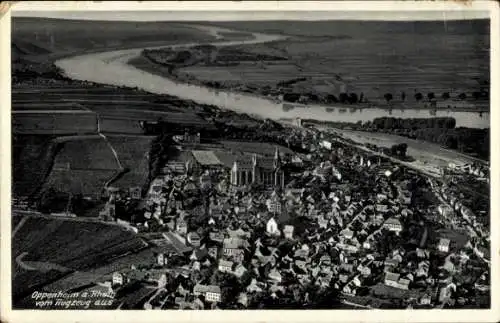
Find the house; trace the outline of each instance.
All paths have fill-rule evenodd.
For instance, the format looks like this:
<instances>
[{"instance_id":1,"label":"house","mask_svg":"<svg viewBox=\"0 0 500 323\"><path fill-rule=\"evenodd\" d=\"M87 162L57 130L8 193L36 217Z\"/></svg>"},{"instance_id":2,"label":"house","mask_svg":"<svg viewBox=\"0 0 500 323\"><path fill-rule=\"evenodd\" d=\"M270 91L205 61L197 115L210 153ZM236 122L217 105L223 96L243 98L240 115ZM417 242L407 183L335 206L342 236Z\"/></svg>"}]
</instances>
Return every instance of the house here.
<instances>
[{"instance_id":1,"label":"house","mask_svg":"<svg viewBox=\"0 0 500 323\"><path fill-rule=\"evenodd\" d=\"M129 190L129 194L130 198L136 200L140 200L142 197L142 191L140 187L130 187Z\"/></svg>"},{"instance_id":2,"label":"house","mask_svg":"<svg viewBox=\"0 0 500 323\"><path fill-rule=\"evenodd\" d=\"M400 275L396 273L388 272L386 272L384 280L384 283L385 285L393 287L398 288L399 285L398 284Z\"/></svg>"},{"instance_id":3,"label":"house","mask_svg":"<svg viewBox=\"0 0 500 323\"><path fill-rule=\"evenodd\" d=\"M243 293L239 293L237 302L243 306L246 307L248 306L248 297L246 293L242 292Z\"/></svg>"},{"instance_id":4,"label":"house","mask_svg":"<svg viewBox=\"0 0 500 323\"><path fill-rule=\"evenodd\" d=\"M119 272L114 272L112 276L112 284L115 285L124 285L126 282L126 276L123 274Z\"/></svg>"},{"instance_id":5,"label":"house","mask_svg":"<svg viewBox=\"0 0 500 323\"><path fill-rule=\"evenodd\" d=\"M268 275L268 279L273 282L277 283L281 283L282 279L282 276L279 271L275 268L274 268L270 270Z\"/></svg>"},{"instance_id":6,"label":"house","mask_svg":"<svg viewBox=\"0 0 500 323\"><path fill-rule=\"evenodd\" d=\"M224 239L224 234L221 232L210 232L209 235L210 240L213 240L211 241L222 243Z\"/></svg>"},{"instance_id":7,"label":"house","mask_svg":"<svg viewBox=\"0 0 500 323\"><path fill-rule=\"evenodd\" d=\"M237 249L232 249L232 253L231 251L230 256L236 263L241 263L243 262L245 257L245 253L243 249L239 248Z\"/></svg>"},{"instance_id":8,"label":"house","mask_svg":"<svg viewBox=\"0 0 500 323\"><path fill-rule=\"evenodd\" d=\"M180 219L179 219L176 224L176 230L179 234L183 235L187 234L187 224L184 220Z\"/></svg>"},{"instance_id":9,"label":"house","mask_svg":"<svg viewBox=\"0 0 500 323\"><path fill-rule=\"evenodd\" d=\"M331 257L328 255L325 255L321 256L321 257L319 261L320 264L324 266L330 266L331 264Z\"/></svg>"},{"instance_id":10,"label":"house","mask_svg":"<svg viewBox=\"0 0 500 323\"><path fill-rule=\"evenodd\" d=\"M362 276L366 277L370 276L372 271L369 265L364 265L360 264L357 269Z\"/></svg>"},{"instance_id":11,"label":"house","mask_svg":"<svg viewBox=\"0 0 500 323\"><path fill-rule=\"evenodd\" d=\"M187 242L193 246L195 247L199 247L200 245L200 240L201 240L199 235L195 232L189 232L187 235Z\"/></svg>"},{"instance_id":12,"label":"house","mask_svg":"<svg viewBox=\"0 0 500 323\"><path fill-rule=\"evenodd\" d=\"M303 260L298 259L296 260L295 261L295 265L299 268L305 271L306 269L306 262Z\"/></svg>"},{"instance_id":13,"label":"house","mask_svg":"<svg viewBox=\"0 0 500 323\"><path fill-rule=\"evenodd\" d=\"M283 230L284 235L286 239L292 239L293 237L294 230L294 226L290 225L285 225L284 229Z\"/></svg>"},{"instance_id":14,"label":"house","mask_svg":"<svg viewBox=\"0 0 500 323\"><path fill-rule=\"evenodd\" d=\"M400 221L397 219L393 217L391 217L384 222L383 227L389 230L389 231L396 232L398 235L403 229L403 227Z\"/></svg>"},{"instance_id":15,"label":"house","mask_svg":"<svg viewBox=\"0 0 500 323\"><path fill-rule=\"evenodd\" d=\"M205 248L198 248L194 250L193 251L189 258L192 261L203 261L208 255L208 250Z\"/></svg>"},{"instance_id":16,"label":"house","mask_svg":"<svg viewBox=\"0 0 500 323\"><path fill-rule=\"evenodd\" d=\"M380 212L384 213L388 211L388 206L385 204L378 204L376 205L376 209L379 213Z\"/></svg>"},{"instance_id":17,"label":"house","mask_svg":"<svg viewBox=\"0 0 500 323\"><path fill-rule=\"evenodd\" d=\"M441 238L439 241L437 248L440 252L447 253L449 252L450 240L445 238Z\"/></svg>"},{"instance_id":18,"label":"house","mask_svg":"<svg viewBox=\"0 0 500 323\"><path fill-rule=\"evenodd\" d=\"M251 235L250 232L248 232L240 228L236 229L238 230L232 230L228 229L227 231L230 238L248 239Z\"/></svg>"},{"instance_id":19,"label":"house","mask_svg":"<svg viewBox=\"0 0 500 323\"><path fill-rule=\"evenodd\" d=\"M223 272L227 272L227 273L231 272L234 264L232 261L222 260L223 259L219 260L218 269L219 271Z\"/></svg>"},{"instance_id":20,"label":"house","mask_svg":"<svg viewBox=\"0 0 500 323\"><path fill-rule=\"evenodd\" d=\"M167 277L164 271L156 270L154 271L150 271L148 272L147 281L153 283L155 283L157 288L162 288L166 286L167 282Z\"/></svg>"},{"instance_id":21,"label":"house","mask_svg":"<svg viewBox=\"0 0 500 323\"><path fill-rule=\"evenodd\" d=\"M416 250L417 256L418 258L423 259L428 259L429 257L429 251L425 249L423 249L417 248Z\"/></svg>"},{"instance_id":22,"label":"house","mask_svg":"<svg viewBox=\"0 0 500 323\"><path fill-rule=\"evenodd\" d=\"M340 234L345 238L348 239L352 239L354 235L354 232L352 230L348 229L343 229L345 230L342 230Z\"/></svg>"},{"instance_id":23,"label":"house","mask_svg":"<svg viewBox=\"0 0 500 323\"><path fill-rule=\"evenodd\" d=\"M390 272L386 272L384 281L385 285L393 287L400 289L407 290L409 289L409 285L411 281L410 279L406 278L400 278L400 274Z\"/></svg>"},{"instance_id":24,"label":"house","mask_svg":"<svg viewBox=\"0 0 500 323\"><path fill-rule=\"evenodd\" d=\"M431 305L432 297L431 298L431 293L427 292L420 298L419 303L421 305Z\"/></svg>"},{"instance_id":25,"label":"house","mask_svg":"<svg viewBox=\"0 0 500 323\"><path fill-rule=\"evenodd\" d=\"M219 252L217 247L215 246L213 246L208 248L208 255L213 258L216 259L218 258L218 252Z\"/></svg>"},{"instance_id":26,"label":"house","mask_svg":"<svg viewBox=\"0 0 500 323\"><path fill-rule=\"evenodd\" d=\"M162 266L167 265L167 258L166 258L164 253L161 252L156 255L156 264Z\"/></svg>"},{"instance_id":27,"label":"house","mask_svg":"<svg viewBox=\"0 0 500 323\"><path fill-rule=\"evenodd\" d=\"M179 284L176 290L176 293L181 295L185 297L186 296L189 294L189 290L185 289L182 285L183 284Z\"/></svg>"},{"instance_id":28,"label":"house","mask_svg":"<svg viewBox=\"0 0 500 323\"><path fill-rule=\"evenodd\" d=\"M253 278L248 286L247 285L246 291L250 293L254 293L263 292L263 288L260 286L263 284L256 282L258 281L254 278Z\"/></svg>"},{"instance_id":29,"label":"house","mask_svg":"<svg viewBox=\"0 0 500 323\"><path fill-rule=\"evenodd\" d=\"M343 287L342 292L345 294L352 296L356 295L356 292L357 288L355 284L351 281Z\"/></svg>"},{"instance_id":30,"label":"house","mask_svg":"<svg viewBox=\"0 0 500 323\"><path fill-rule=\"evenodd\" d=\"M220 302L221 298L221 290L219 286L215 285L208 285L196 284L193 289L193 293L195 296L204 295L207 302Z\"/></svg>"},{"instance_id":31,"label":"house","mask_svg":"<svg viewBox=\"0 0 500 323\"><path fill-rule=\"evenodd\" d=\"M242 264L238 264L235 268L233 272L234 275L238 278L242 278L247 272L247 270Z\"/></svg>"},{"instance_id":32,"label":"house","mask_svg":"<svg viewBox=\"0 0 500 323\"><path fill-rule=\"evenodd\" d=\"M339 281L345 284L347 283L349 279L349 275L345 274L340 274L339 277Z\"/></svg>"},{"instance_id":33,"label":"house","mask_svg":"<svg viewBox=\"0 0 500 323\"><path fill-rule=\"evenodd\" d=\"M280 234L279 230L278 229L278 225L275 219L274 218L270 218L272 219L269 219L266 225L266 232L271 235L276 236Z\"/></svg>"},{"instance_id":34,"label":"house","mask_svg":"<svg viewBox=\"0 0 500 323\"><path fill-rule=\"evenodd\" d=\"M430 262L428 261L422 261L418 264L418 268L415 274L416 274L416 277L427 277L429 272L430 264Z\"/></svg>"}]
</instances>

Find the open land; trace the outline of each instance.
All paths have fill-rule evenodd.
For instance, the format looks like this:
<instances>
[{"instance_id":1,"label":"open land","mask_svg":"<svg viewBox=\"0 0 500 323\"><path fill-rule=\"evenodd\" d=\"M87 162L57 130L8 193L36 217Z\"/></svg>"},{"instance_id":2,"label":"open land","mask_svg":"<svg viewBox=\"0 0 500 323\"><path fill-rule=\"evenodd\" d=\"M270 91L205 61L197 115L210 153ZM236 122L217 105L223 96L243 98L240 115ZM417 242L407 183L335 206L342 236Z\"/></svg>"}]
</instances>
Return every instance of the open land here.
<instances>
[{"instance_id":1,"label":"open land","mask_svg":"<svg viewBox=\"0 0 500 323\"><path fill-rule=\"evenodd\" d=\"M68 20L43 18L23 18L17 17L12 19L13 61L19 56L31 59L54 59L77 53L100 51L104 50L143 47L183 42L204 41L213 40L214 37L198 29L177 23L169 22L135 22Z\"/></svg>"},{"instance_id":2,"label":"open land","mask_svg":"<svg viewBox=\"0 0 500 323\"><path fill-rule=\"evenodd\" d=\"M479 109L488 110L488 98L470 99L474 92L480 92L489 86L489 27L487 21L449 21L445 27L442 22L409 23L331 22L309 22L271 21L267 22L221 22L216 25L252 32L270 32L293 36L286 40L263 44L216 49L210 53L210 59L199 60L189 66L181 66L169 76L185 81L198 82L223 88L247 91L263 95L288 92L319 97L322 104L328 101L328 93L338 97L341 92L362 94L367 103L386 105L385 93L392 93L392 108L425 108L425 103L414 100L414 94L420 92L425 97L432 91L440 101L442 93L449 93L452 99L465 92L469 99L440 103L443 108L453 107L463 110ZM137 67L143 68L147 63L138 64L138 60L131 62ZM400 97L403 91L407 99L403 102ZM155 71L163 74L166 69ZM313 103L317 99L308 99ZM152 71L151 66L145 70Z\"/></svg>"},{"instance_id":3,"label":"open land","mask_svg":"<svg viewBox=\"0 0 500 323\"><path fill-rule=\"evenodd\" d=\"M464 164L477 161L477 159L457 152L445 149L436 144L421 141L384 133L378 133L346 130L342 130L335 130L336 133L346 138L362 143L367 143L374 144L378 146L390 148L392 145L404 143L408 144L408 154L421 161L428 163L446 167L450 163L464 163Z\"/></svg>"}]
</instances>

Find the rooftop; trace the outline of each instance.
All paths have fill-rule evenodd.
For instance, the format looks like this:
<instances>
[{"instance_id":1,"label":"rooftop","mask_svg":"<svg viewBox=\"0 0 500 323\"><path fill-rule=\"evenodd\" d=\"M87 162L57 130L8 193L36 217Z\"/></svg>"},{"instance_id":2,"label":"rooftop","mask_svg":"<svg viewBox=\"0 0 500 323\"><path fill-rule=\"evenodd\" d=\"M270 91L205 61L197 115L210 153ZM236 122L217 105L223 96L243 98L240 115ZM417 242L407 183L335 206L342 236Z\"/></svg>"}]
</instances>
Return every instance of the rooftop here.
<instances>
[{"instance_id":1,"label":"rooftop","mask_svg":"<svg viewBox=\"0 0 500 323\"><path fill-rule=\"evenodd\" d=\"M202 165L206 166L213 165L223 165L223 164L216 155L213 151L203 150L193 150L192 153L193 157L197 160L196 161Z\"/></svg>"}]
</instances>

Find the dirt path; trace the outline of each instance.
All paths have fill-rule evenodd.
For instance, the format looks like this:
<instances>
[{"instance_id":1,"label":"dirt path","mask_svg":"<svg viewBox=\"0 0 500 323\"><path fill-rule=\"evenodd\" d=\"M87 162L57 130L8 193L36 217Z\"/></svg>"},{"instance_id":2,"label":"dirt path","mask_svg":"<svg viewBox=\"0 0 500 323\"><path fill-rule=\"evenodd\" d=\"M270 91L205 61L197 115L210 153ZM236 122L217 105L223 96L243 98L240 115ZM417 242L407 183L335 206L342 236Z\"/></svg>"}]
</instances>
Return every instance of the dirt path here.
<instances>
[{"instance_id":1,"label":"dirt path","mask_svg":"<svg viewBox=\"0 0 500 323\"><path fill-rule=\"evenodd\" d=\"M36 271L47 272L52 270L56 270L62 272L70 271L71 269L60 265L48 262L36 261L23 261L23 258L29 254L26 252L24 252L22 253L16 257L16 263L23 269L29 271Z\"/></svg>"},{"instance_id":2,"label":"dirt path","mask_svg":"<svg viewBox=\"0 0 500 323\"><path fill-rule=\"evenodd\" d=\"M12 237L13 239L15 235L24 224L26 222L27 218L28 217L23 217L17 225L12 232L11 238Z\"/></svg>"}]
</instances>

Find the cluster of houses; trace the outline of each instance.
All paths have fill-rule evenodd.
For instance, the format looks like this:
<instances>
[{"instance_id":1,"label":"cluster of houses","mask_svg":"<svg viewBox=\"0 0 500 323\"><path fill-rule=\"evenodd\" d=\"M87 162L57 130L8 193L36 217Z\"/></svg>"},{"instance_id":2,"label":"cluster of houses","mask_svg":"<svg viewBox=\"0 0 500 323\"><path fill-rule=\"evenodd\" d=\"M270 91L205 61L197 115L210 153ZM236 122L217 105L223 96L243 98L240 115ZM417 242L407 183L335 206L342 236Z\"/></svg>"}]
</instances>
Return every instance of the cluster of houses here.
<instances>
[{"instance_id":1,"label":"cluster of houses","mask_svg":"<svg viewBox=\"0 0 500 323\"><path fill-rule=\"evenodd\" d=\"M352 302L376 296L372 292L375 286L387 288L386 297L390 298L395 289L408 298L416 298L418 307L447 303L456 289L452 278L457 266L467 255L453 250L450 238L442 237L429 246L422 237L422 247L410 249L402 245L384 249L388 239L408 240L408 227L417 211L404 174L378 157L361 154L355 149L331 143L326 149L318 134L296 131L289 136L309 138L304 147L310 149L310 154L302 155L291 172L286 166L294 162L294 157L283 163L278 152L269 160L272 170L269 179L263 177L263 187L251 186L255 179L256 157L249 157L255 164L247 170L240 167L223 169L217 165L224 159L222 154L194 152L195 168L190 160L177 165L167 164L164 174L153 180L145 199L142 218L134 224L156 247L154 266L147 269L130 269L115 272L112 279L113 285L122 286L132 281L145 281L160 289L144 306L148 308L213 308L229 306L252 307L260 299L292 298L299 304L314 302L304 290L309 286L322 290L337 290ZM458 211L474 220L467 208L452 203L435 206L442 218L451 217ZM228 292L228 282L220 277L232 277L240 290ZM358 188L370 181L374 184L364 193ZM434 258L442 259L440 268L435 268ZM478 282L482 287L486 278Z\"/></svg>"}]
</instances>

